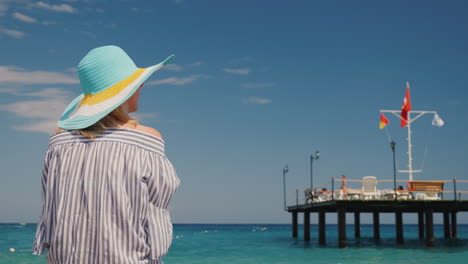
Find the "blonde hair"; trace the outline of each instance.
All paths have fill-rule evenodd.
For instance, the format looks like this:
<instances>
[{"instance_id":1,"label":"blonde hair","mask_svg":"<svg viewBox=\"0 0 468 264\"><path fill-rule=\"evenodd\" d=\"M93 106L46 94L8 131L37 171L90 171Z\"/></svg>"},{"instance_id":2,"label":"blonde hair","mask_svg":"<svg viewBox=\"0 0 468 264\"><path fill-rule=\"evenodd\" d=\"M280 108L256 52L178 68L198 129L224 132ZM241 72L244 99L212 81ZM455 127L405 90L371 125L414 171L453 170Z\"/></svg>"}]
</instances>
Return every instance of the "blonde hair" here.
<instances>
[{"instance_id":1,"label":"blonde hair","mask_svg":"<svg viewBox=\"0 0 468 264\"><path fill-rule=\"evenodd\" d=\"M132 124L136 126L138 124L137 120L130 117L126 105L122 104L110 113L91 126L81 129L74 130L80 134L88 138L92 139L101 133L108 128L116 128L119 124L124 123L128 123Z\"/></svg>"}]
</instances>

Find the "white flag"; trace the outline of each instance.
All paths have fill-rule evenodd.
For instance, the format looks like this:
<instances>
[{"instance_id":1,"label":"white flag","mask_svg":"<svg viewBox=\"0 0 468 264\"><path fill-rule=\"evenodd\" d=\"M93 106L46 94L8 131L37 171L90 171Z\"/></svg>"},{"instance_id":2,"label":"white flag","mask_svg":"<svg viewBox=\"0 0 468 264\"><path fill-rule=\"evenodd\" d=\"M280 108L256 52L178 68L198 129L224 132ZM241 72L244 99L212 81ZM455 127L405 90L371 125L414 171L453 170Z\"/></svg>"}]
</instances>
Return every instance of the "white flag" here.
<instances>
[{"instance_id":1,"label":"white flag","mask_svg":"<svg viewBox=\"0 0 468 264\"><path fill-rule=\"evenodd\" d=\"M444 125L444 121L439 117L437 113L435 113L432 123L433 126L442 127Z\"/></svg>"}]
</instances>

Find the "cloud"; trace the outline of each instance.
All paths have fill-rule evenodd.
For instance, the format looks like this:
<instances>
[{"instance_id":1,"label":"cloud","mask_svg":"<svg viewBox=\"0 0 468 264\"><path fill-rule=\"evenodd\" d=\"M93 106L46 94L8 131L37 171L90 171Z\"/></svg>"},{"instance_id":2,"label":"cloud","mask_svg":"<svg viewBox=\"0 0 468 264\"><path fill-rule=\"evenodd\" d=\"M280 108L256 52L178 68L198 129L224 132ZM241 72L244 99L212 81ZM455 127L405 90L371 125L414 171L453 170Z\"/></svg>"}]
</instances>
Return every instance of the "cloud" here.
<instances>
[{"instance_id":1,"label":"cloud","mask_svg":"<svg viewBox=\"0 0 468 264\"><path fill-rule=\"evenodd\" d=\"M163 69L171 71L175 71L179 72L185 69L183 68L186 67L195 67L199 66L204 62L198 61L195 62L190 64L189 64L185 66L177 65L179 64L170 64L166 65Z\"/></svg>"},{"instance_id":2,"label":"cloud","mask_svg":"<svg viewBox=\"0 0 468 264\"><path fill-rule=\"evenodd\" d=\"M88 31L80 31L81 34L95 40L97 38L96 34L93 33Z\"/></svg>"},{"instance_id":3,"label":"cloud","mask_svg":"<svg viewBox=\"0 0 468 264\"><path fill-rule=\"evenodd\" d=\"M39 97L52 98L56 98L69 97L70 93L67 91L62 89L56 88L45 88L40 91L30 92L23 93L22 95L26 96Z\"/></svg>"},{"instance_id":4,"label":"cloud","mask_svg":"<svg viewBox=\"0 0 468 264\"><path fill-rule=\"evenodd\" d=\"M275 85L275 83L245 83L241 84L242 87L247 88L258 88L271 87Z\"/></svg>"},{"instance_id":5,"label":"cloud","mask_svg":"<svg viewBox=\"0 0 468 264\"><path fill-rule=\"evenodd\" d=\"M246 75L250 73L250 69L246 68L225 68L222 70L228 73L243 75Z\"/></svg>"},{"instance_id":6,"label":"cloud","mask_svg":"<svg viewBox=\"0 0 468 264\"><path fill-rule=\"evenodd\" d=\"M56 22L54 21L43 21L42 24L47 26L48 25L56 24Z\"/></svg>"},{"instance_id":7,"label":"cloud","mask_svg":"<svg viewBox=\"0 0 468 264\"><path fill-rule=\"evenodd\" d=\"M0 35L2 34L7 35L11 37L19 39L23 38L26 34L24 32L16 30L9 29L0 27Z\"/></svg>"},{"instance_id":8,"label":"cloud","mask_svg":"<svg viewBox=\"0 0 468 264\"><path fill-rule=\"evenodd\" d=\"M35 71L26 71L20 68L13 66L0 66L0 83L5 83L28 84L76 84L80 81L75 77L71 75L59 72Z\"/></svg>"},{"instance_id":9,"label":"cloud","mask_svg":"<svg viewBox=\"0 0 468 264\"><path fill-rule=\"evenodd\" d=\"M66 4L62 4L52 5L40 1L36 3L36 6L41 8L57 12L73 13L77 10L70 5Z\"/></svg>"},{"instance_id":10,"label":"cloud","mask_svg":"<svg viewBox=\"0 0 468 264\"><path fill-rule=\"evenodd\" d=\"M70 97L70 93L67 91L62 89L56 88L45 88L39 91L29 91L19 88L0 88L0 93L23 97L35 97L52 98Z\"/></svg>"},{"instance_id":11,"label":"cloud","mask_svg":"<svg viewBox=\"0 0 468 264\"><path fill-rule=\"evenodd\" d=\"M30 23L36 23L37 21L36 19L26 15L22 14L18 12L13 13L13 15L14 18L23 22Z\"/></svg>"},{"instance_id":12,"label":"cloud","mask_svg":"<svg viewBox=\"0 0 468 264\"><path fill-rule=\"evenodd\" d=\"M57 128L57 120L45 120L34 122L28 124L22 125L13 126L14 130L33 132L38 132L50 134L51 133Z\"/></svg>"},{"instance_id":13,"label":"cloud","mask_svg":"<svg viewBox=\"0 0 468 264\"><path fill-rule=\"evenodd\" d=\"M188 66L199 66L203 64L203 62L201 61L198 61L194 62Z\"/></svg>"},{"instance_id":14,"label":"cloud","mask_svg":"<svg viewBox=\"0 0 468 264\"><path fill-rule=\"evenodd\" d=\"M167 65L163 68L163 69L171 71L182 71L183 69L183 67L179 65L175 64L169 64Z\"/></svg>"},{"instance_id":15,"label":"cloud","mask_svg":"<svg viewBox=\"0 0 468 264\"><path fill-rule=\"evenodd\" d=\"M24 8L25 6L30 5L30 4L32 0L0 0L0 17L5 15L8 10L10 9L10 5L14 5L15 10L16 9L20 8Z\"/></svg>"},{"instance_id":16,"label":"cloud","mask_svg":"<svg viewBox=\"0 0 468 264\"><path fill-rule=\"evenodd\" d=\"M51 99L39 100L31 100L21 101L10 104L0 105L0 110L15 113L17 116L27 118L41 118L45 119L50 118L57 120L62 111L67 107L68 100L66 101L62 98L49 98Z\"/></svg>"},{"instance_id":17,"label":"cloud","mask_svg":"<svg viewBox=\"0 0 468 264\"><path fill-rule=\"evenodd\" d=\"M13 95L21 95L20 91L18 89L12 88L0 88L0 93L3 93Z\"/></svg>"},{"instance_id":18,"label":"cloud","mask_svg":"<svg viewBox=\"0 0 468 264\"><path fill-rule=\"evenodd\" d=\"M11 2L8 0L0 0L0 16L3 16L8 9L9 9L8 2Z\"/></svg>"},{"instance_id":19,"label":"cloud","mask_svg":"<svg viewBox=\"0 0 468 264\"><path fill-rule=\"evenodd\" d=\"M72 67L65 69L65 73L66 72L76 73L77 72L77 68L75 67Z\"/></svg>"},{"instance_id":20,"label":"cloud","mask_svg":"<svg viewBox=\"0 0 468 264\"><path fill-rule=\"evenodd\" d=\"M141 122L141 121L145 120L158 119L160 115L159 113L132 113L131 116Z\"/></svg>"},{"instance_id":21,"label":"cloud","mask_svg":"<svg viewBox=\"0 0 468 264\"><path fill-rule=\"evenodd\" d=\"M18 117L29 120L30 121L24 124L13 126L13 129L17 130L34 132L51 133L56 128L58 119L66 107L69 103L71 99L70 93L68 91L57 88L49 88L38 91L27 92L4 88L5 89L0 89L0 92L21 96L30 96L36 98L32 100L23 100L8 104L0 105L0 111L4 111L12 113Z\"/></svg>"},{"instance_id":22,"label":"cloud","mask_svg":"<svg viewBox=\"0 0 468 264\"><path fill-rule=\"evenodd\" d=\"M208 76L204 75L191 75L187 77L172 77L159 80L156 80L148 83L148 85L161 85L165 84L176 85L183 85L191 83L201 78L208 78Z\"/></svg>"},{"instance_id":23,"label":"cloud","mask_svg":"<svg viewBox=\"0 0 468 264\"><path fill-rule=\"evenodd\" d=\"M272 100L267 98L261 98L253 96L252 96L245 98L241 101L246 104L267 104L272 102Z\"/></svg>"}]
</instances>

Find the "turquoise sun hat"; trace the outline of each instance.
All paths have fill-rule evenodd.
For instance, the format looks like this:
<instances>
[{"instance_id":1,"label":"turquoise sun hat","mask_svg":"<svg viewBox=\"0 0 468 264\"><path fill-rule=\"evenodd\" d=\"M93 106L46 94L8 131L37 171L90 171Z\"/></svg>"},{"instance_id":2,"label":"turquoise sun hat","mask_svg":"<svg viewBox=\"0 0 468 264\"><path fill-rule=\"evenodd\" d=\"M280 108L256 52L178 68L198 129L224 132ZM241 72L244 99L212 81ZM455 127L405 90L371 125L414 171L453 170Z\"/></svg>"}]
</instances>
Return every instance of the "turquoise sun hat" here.
<instances>
[{"instance_id":1,"label":"turquoise sun hat","mask_svg":"<svg viewBox=\"0 0 468 264\"><path fill-rule=\"evenodd\" d=\"M78 74L82 90L82 94L75 98L67 107L58 122L58 127L69 130L86 128L97 122L118 107L134 94L139 87L156 71L168 64L175 57L173 54L160 63L146 68L138 68L129 56L120 47L114 46L103 46L91 50L80 62L78 66Z\"/></svg>"}]
</instances>

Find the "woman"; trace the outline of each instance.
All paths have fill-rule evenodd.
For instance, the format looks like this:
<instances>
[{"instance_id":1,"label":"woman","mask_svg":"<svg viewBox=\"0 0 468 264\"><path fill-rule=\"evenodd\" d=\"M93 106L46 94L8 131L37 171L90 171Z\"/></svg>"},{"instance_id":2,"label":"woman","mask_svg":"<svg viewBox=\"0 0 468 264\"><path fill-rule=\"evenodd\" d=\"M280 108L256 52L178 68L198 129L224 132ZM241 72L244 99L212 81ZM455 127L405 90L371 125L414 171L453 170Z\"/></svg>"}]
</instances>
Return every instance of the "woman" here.
<instances>
[{"instance_id":1,"label":"woman","mask_svg":"<svg viewBox=\"0 0 468 264\"><path fill-rule=\"evenodd\" d=\"M58 129L51 135L43 169L42 184L43 208L33 247L33 254L41 255L47 249L48 263L161 263L160 259L167 253L172 240L172 226L167 209L170 200L180 182L172 165L164 153L164 141L155 129L140 125L127 114L137 110L140 90L144 82L151 74L165 65L171 60L173 55L161 63L151 67L139 69L122 49L115 46L105 46L91 50L78 64L78 73L83 94L77 97L65 110L58 123Z\"/></svg>"}]
</instances>

